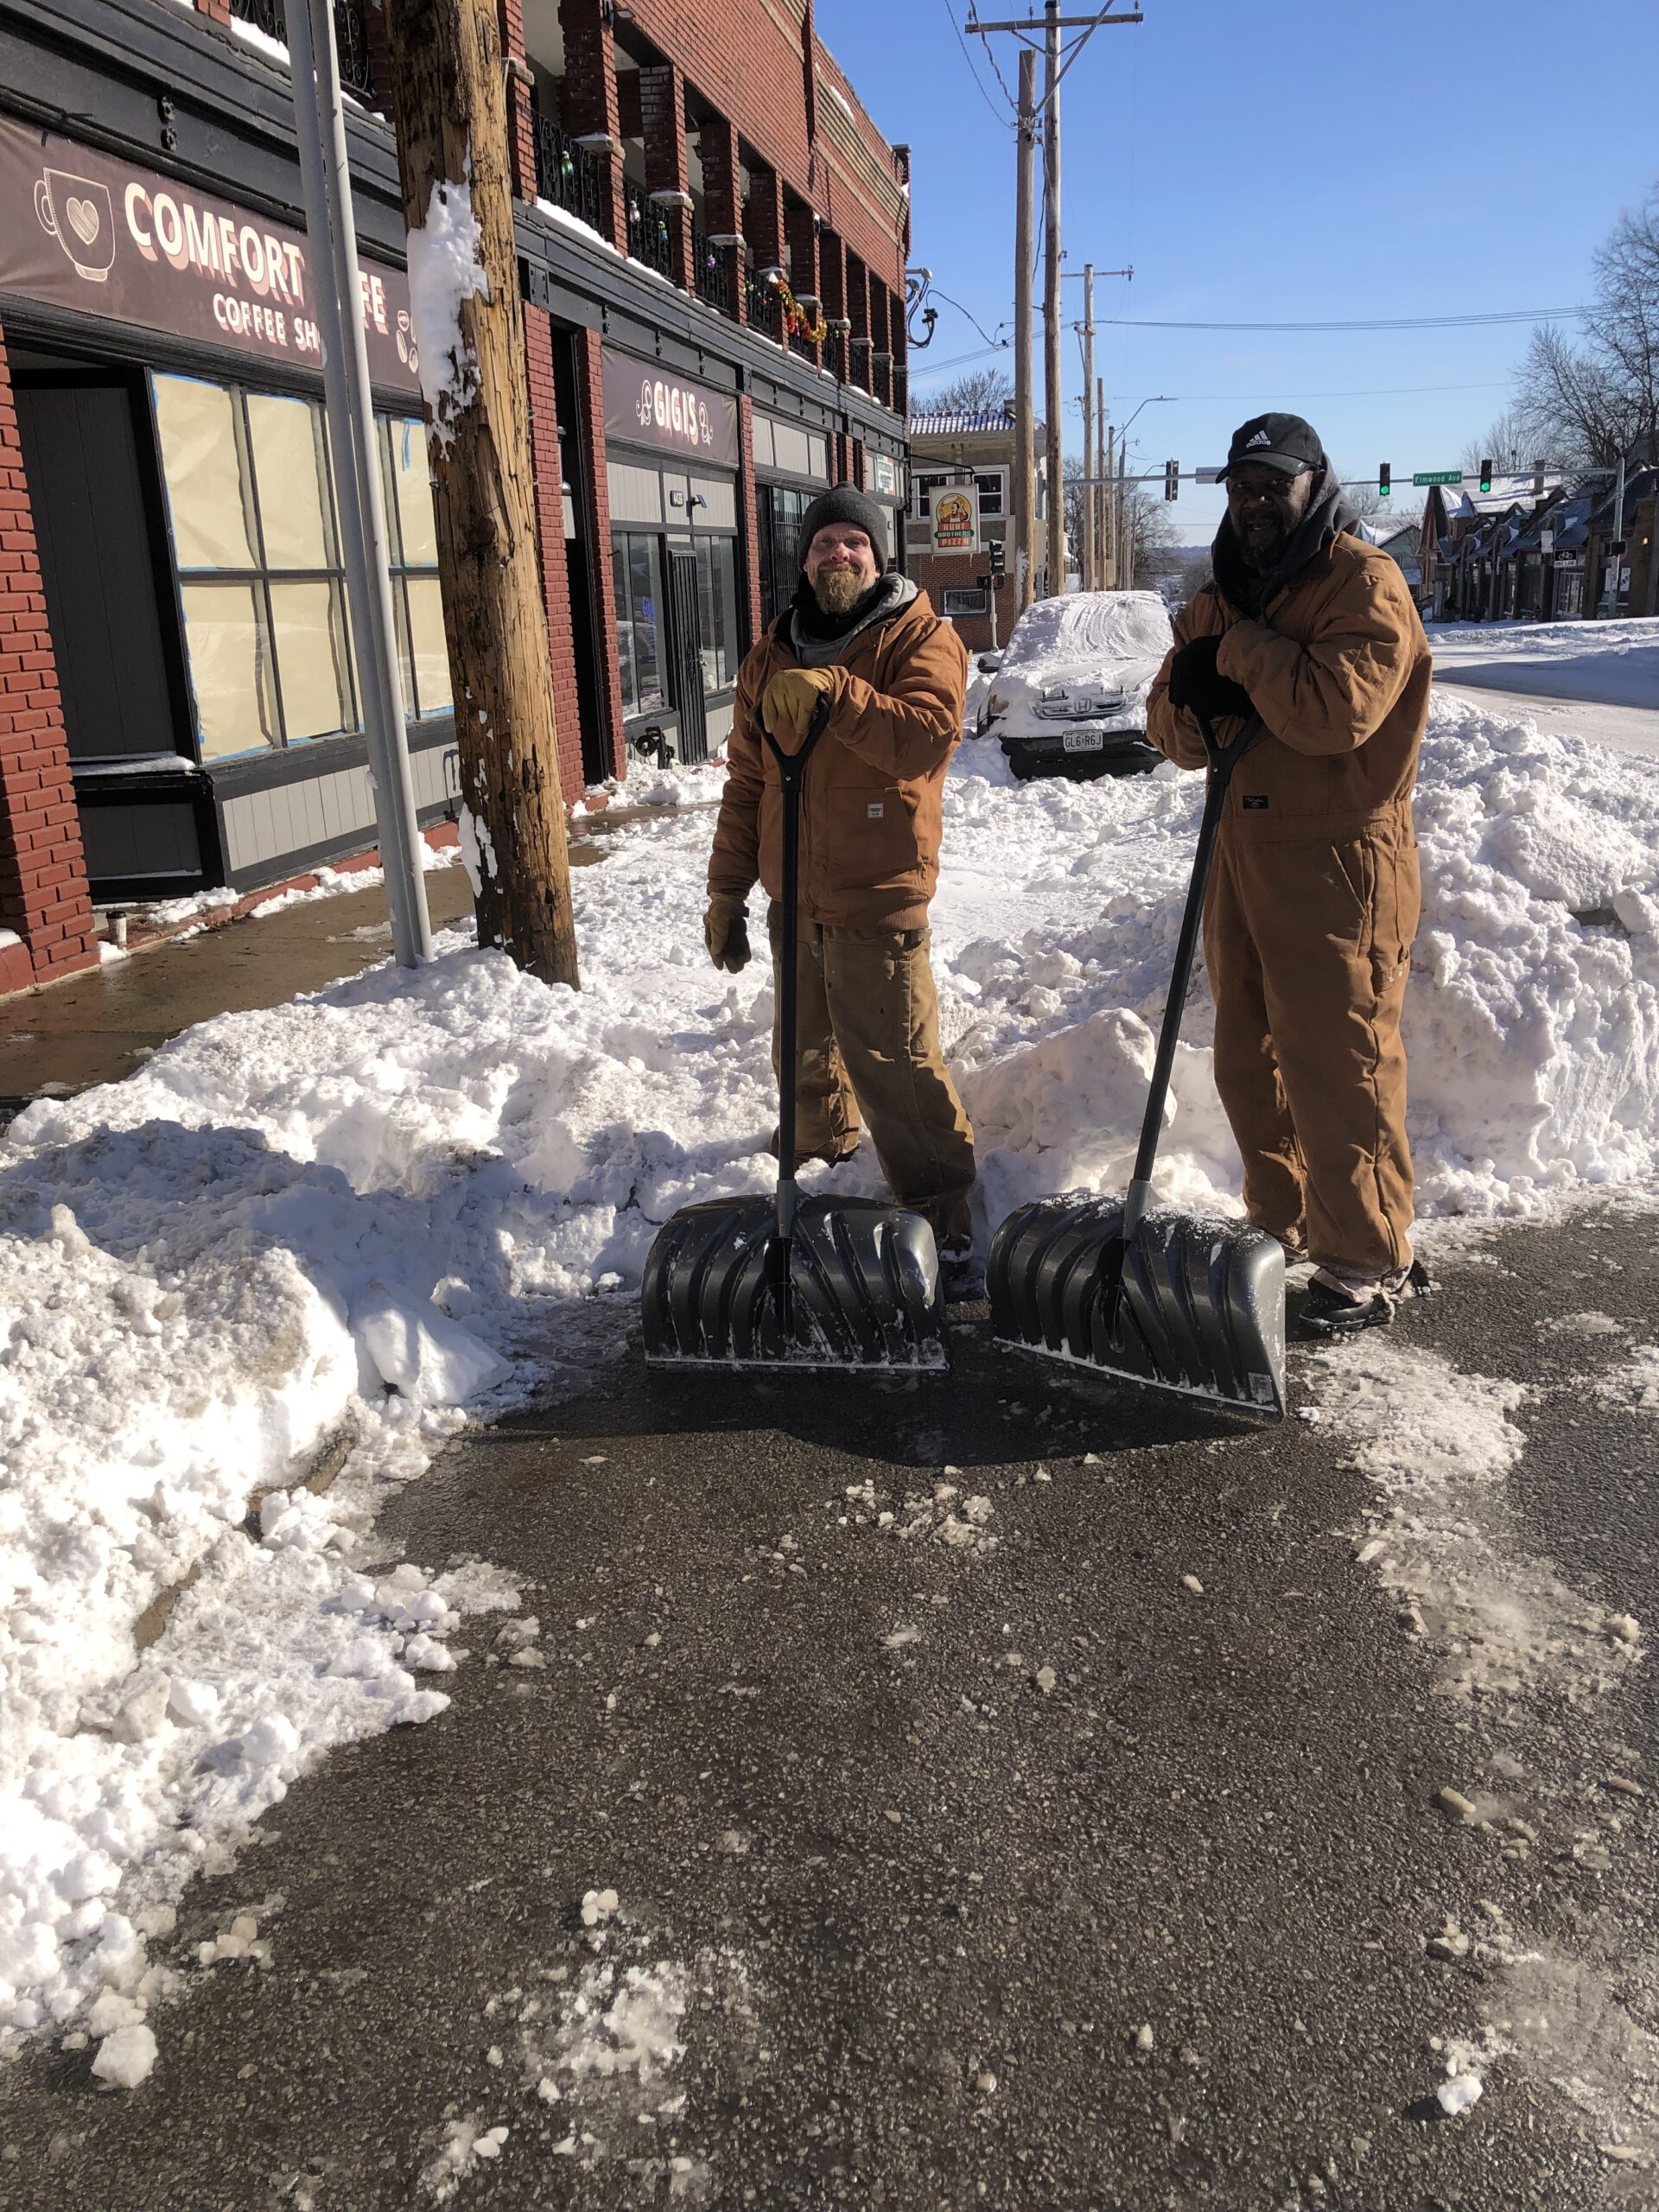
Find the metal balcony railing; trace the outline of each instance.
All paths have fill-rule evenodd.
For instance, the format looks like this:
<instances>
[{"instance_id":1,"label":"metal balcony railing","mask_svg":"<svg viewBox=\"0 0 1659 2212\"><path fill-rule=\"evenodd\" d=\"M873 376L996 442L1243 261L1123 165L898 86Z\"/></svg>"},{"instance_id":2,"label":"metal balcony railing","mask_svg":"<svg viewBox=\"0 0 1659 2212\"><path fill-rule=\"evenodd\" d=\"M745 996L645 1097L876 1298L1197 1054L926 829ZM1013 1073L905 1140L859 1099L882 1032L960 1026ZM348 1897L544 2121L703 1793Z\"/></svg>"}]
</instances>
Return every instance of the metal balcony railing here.
<instances>
[{"instance_id":1,"label":"metal balcony railing","mask_svg":"<svg viewBox=\"0 0 1659 2212\"><path fill-rule=\"evenodd\" d=\"M728 316L732 314L732 292L729 276L728 249L712 247L705 232L694 222L691 226L691 245L695 288L699 297L719 312Z\"/></svg>"},{"instance_id":2,"label":"metal balcony railing","mask_svg":"<svg viewBox=\"0 0 1659 2212\"><path fill-rule=\"evenodd\" d=\"M749 276L747 281L747 308L748 326L779 344L784 343L784 334L781 298L774 287Z\"/></svg>"},{"instance_id":3,"label":"metal balcony railing","mask_svg":"<svg viewBox=\"0 0 1659 2212\"><path fill-rule=\"evenodd\" d=\"M333 11L341 83L345 88L366 105L374 105L376 94L372 79L365 10L359 0L336 0ZM231 0L231 14L287 45L287 31L283 0Z\"/></svg>"},{"instance_id":4,"label":"metal balcony railing","mask_svg":"<svg viewBox=\"0 0 1659 2212\"><path fill-rule=\"evenodd\" d=\"M533 116L538 194L596 231L604 232L604 202L601 166L598 157L562 130L551 118L538 112Z\"/></svg>"},{"instance_id":5,"label":"metal balcony railing","mask_svg":"<svg viewBox=\"0 0 1659 2212\"><path fill-rule=\"evenodd\" d=\"M790 349L804 359L816 363L817 356L813 341L798 328L790 332L787 341Z\"/></svg>"},{"instance_id":6,"label":"metal balcony railing","mask_svg":"<svg viewBox=\"0 0 1659 2212\"><path fill-rule=\"evenodd\" d=\"M624 178L624 191L628 253L671 282L678 281L672 230L666 211L652 203L645 190L631 179Z\"/></svg>"}]
</instances>

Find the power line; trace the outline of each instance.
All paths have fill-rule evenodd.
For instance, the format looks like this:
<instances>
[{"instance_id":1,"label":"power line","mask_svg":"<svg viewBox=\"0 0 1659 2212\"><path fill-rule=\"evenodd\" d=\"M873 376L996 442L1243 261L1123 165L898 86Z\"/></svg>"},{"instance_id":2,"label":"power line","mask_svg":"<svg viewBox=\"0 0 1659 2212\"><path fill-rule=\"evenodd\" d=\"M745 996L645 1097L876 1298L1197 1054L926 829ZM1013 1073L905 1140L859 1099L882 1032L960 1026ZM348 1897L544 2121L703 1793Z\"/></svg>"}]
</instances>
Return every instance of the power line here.
<instances>
[{"instance_id":1,"label":"power line","mask_svg":"<svg viewBox=\"0 0 1659 2212\"><path fill-rule=\"evenodd\" d=\"M961 29L957 22L950 0L941 0L948 18L975 82L994 118L1001 127L1012 130L1015 126L999 113L974 64ZM1007 98L1007 88L1005 85L1002 91Z\"/></svg>"},{"instance_id":2,"label":"power line","mask_svg":"<svg viewBox=\"0 0 1659 2212\"><path fill-rule=\"evenodd\" d=\"M1198 403L1213 402L1244 403L1264 396L1308 399L1391 396L1480 391L1507 388L1507 379L1496 379L1470 384L1311 391L1273 385L1251 391L1182 395L1184 401ZM1107 395L1110 399L1128 398L1128 394Z\"/></svg>"},{"instance_id":3,"label":"power line","mask_svg":"<svg viewBox=\"0 0 1659 2212\"><path fill-rule=\"evenodd\" d=\"M1591 310L1579 307L1567 308L1497 311L1447 316L1309 321L1195 321L1116 317L1108 319L1117 327L1217 332L1306 334L1403 330L1434 330L1580 319Z\"/></svg>"},{"instance_id":4,"label":"power line","mask_svg":"<svg viewBox=\"0 0 1659 2212\"><path fill-rule=\"evenodd\" d=\"M1008 341L997 339L993 334L986 332L972 313L950 296L943 293L936 283L931 286L931 296L944 302L963 315L989 346L995 349L1001 349L1006 346Z\"/></svg>"}]
</instances>

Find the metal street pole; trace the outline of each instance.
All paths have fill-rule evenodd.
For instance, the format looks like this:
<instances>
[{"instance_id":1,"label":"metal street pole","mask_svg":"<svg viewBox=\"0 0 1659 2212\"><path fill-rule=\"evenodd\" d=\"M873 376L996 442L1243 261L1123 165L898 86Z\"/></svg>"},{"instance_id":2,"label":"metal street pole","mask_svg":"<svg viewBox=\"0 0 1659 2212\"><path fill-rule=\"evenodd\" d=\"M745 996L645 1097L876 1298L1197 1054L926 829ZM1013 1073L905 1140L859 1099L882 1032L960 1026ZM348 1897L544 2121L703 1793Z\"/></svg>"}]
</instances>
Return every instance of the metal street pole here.
<instances>
[{"instance_id":1,"label":"metal street pole","mask_svg":"<svg viewBox=\"0 0 1659 2212\"><path fill-rule=\"evenodd\" d=\"M377 437L366 356L350 177L332 9L327 0L288 0L288 29L297 145L311 263L314 303L322 337L325 409L338 493L354 666L372 782L378 841L397 965L412 968L431 958L432 946L397 650Z\"/></svg>"},{"instance_id":2,"label":"metal street pole","mask_svg":"<svg viewBox=\"0 0 1659 2212\"><path fill-rule=\"evenodd\" d=\"M1031 605L1034 593L1035 508L1032 315L1035 123L1035 53L1023 48L1019 59L1015 299L1014 492L1014 606L1016 616Z\"/></svg>"},{"instance_id":3,"label":"metal street pole","mask_svg":"<svg viewBox=\"0 0 1659 2212\"><path fill-rule=\"evenodd\" d=\"M1096 488L1096 495L1100 501L1103 531L1107 547L1107 570L1111 589L1120 588L1119 558L1112 493L1109 485L1116 468L1115 446L1116 429L1109 424L1104 431L1104 477L1109 481Z\"/></svg>"},{"instance_id":4,"label":"metal street pole","mask_svg":"<svg viewBox=\"0 0 1659 2212\"><path fill-rule=\"evenodd\" d=\"M1060 161L1058 82L1061 56L1059 0L1046 0L1045 70L1045 349L1047 482L1046 595L1064 594L1065 580L1060 278Z\"/></svg>"},{"instance_id":5,"label":"metal street pole","mask_svg":"<svg viewBox=\"0 0 1659 2212\"><path fill-rule=\"evenodd\" d=\"M1616 473L1612 537L1616 544L1624 543L1624 504L1626 467L1624 456L1622 453L1618 459ZM1616 618L1618 612L1619 591L1625 558L1622 553L1613 555L1612 582L1608 609L1610 616Z\"/></svg>"}]
</instances>

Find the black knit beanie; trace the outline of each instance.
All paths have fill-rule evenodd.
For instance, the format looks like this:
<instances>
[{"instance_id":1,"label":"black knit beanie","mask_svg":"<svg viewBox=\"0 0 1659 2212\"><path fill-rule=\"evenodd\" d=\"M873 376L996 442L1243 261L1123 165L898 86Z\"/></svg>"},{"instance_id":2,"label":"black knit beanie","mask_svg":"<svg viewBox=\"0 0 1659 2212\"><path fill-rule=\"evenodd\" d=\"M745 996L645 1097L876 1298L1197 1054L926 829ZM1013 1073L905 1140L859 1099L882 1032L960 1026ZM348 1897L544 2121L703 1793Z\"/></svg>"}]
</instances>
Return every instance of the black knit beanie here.
<instances>
[{"instance_id":1,"label":"black knit beanie","mask_svg":"<svg viewBox=\"0 0 1659 2212\"><path fill-rule=\"evenodd\" d=\"M798 563L804 570L811 543L818 530L837 523L862 530L870 539L879 574L886 572L885 530L882 508L850 483L844 483L817 497L808 507L802 522L798 543Z\"/></svg>"}]
</instances>

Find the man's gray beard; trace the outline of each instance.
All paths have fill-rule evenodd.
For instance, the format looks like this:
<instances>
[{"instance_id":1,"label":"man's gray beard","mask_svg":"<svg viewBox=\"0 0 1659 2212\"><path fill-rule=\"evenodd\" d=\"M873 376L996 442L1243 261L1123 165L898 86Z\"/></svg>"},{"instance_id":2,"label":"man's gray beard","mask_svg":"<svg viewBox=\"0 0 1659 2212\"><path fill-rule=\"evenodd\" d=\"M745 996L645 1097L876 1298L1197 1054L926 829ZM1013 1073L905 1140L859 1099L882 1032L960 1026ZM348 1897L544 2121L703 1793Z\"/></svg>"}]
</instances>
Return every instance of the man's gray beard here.
<instances>
[{"instance_id":1,"label":"man's gray beard","mask_svg":"<svg viewBox=\"0 0 1659 2212\"><path fill-rule=\"evenodd\" d=\"M1269 543L1258 551L1248 538L1240 536L1240 543L1246 568L1255 575L1266 575L1273 570L1283 553L1289 538L1289 531L1281 531Z\"/></svg>"},{"instance_id":2,"label":"man's gray beard","mask_svg":"<svg viewBox=\"0 0 1659 2212\"><path fill-rule=\"evenodd\" d=\"M821 612L833 617L846 614L862 594L865 587L855 571L844 568L822 570L811 587Z\"/></svg>"}]
</instances>

